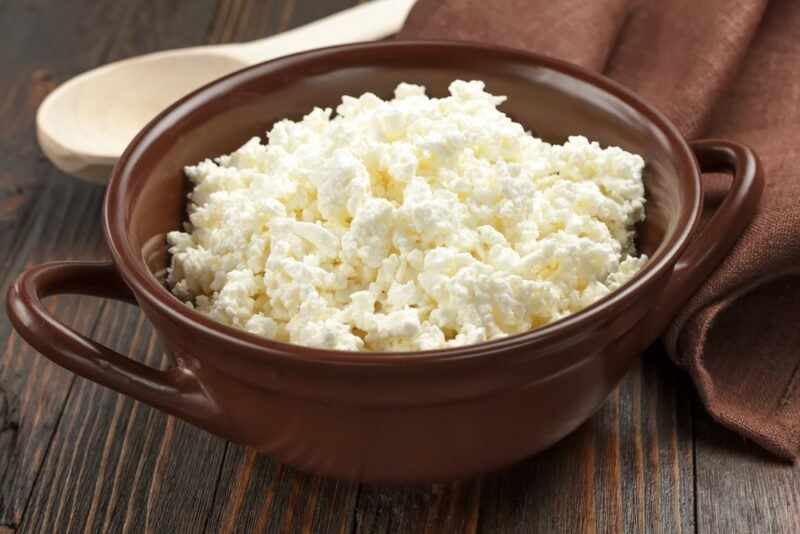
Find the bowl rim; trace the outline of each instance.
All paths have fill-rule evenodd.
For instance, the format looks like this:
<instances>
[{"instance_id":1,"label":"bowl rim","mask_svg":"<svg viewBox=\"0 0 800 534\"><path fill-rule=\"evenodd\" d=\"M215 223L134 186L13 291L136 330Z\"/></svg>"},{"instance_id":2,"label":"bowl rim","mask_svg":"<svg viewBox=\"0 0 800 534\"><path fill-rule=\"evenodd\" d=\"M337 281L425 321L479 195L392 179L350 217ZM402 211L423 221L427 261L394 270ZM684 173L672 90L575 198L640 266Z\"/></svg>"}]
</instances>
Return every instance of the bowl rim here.
<instances>
[{"instance_id":1,"label":"bowl rim","mask_svg":"<svg viewBox=\"0 0 800 534\"><path fill-rule=\"evenodd\" d=\"M103 230L115 267L139 301L188 331L195 331L250 356L299 363L376 367L436 363L481 359L520 348L532 349L543 348L602 320L610 311L626 307L625 303L652 288L672 267L688 244L689 238L698 224L702 206L700 172L694 153L676 126L652 105L626 87L605 76L569 62L530 52L506 47L468 42L441 40L399 40L348 44L316 49L289 55L252 65L211 82L175 102L148 123L130 143L115 165L105 195L103 207ZM435 47L459 54L490 53L555 71L589 84L620 100L645 118L663 134L665 142L676 156L676 167L685 170L685 181L681 180L682 187L691 187L693 196L691 204L684 207L670 240L630 281L601 299L579 311L541 327L498 339L465 346L419 351L347 351L310 347L268 339L216 321L188 307L164 287L145 266L140 251L134 251L129 242L126 220L131 194L132 171L147 148L189 114L225 92L254 77L270 76L284 69L356 51L401 49L418 50ZM526 357L535 360L539 354L531 349Z\"/></svg>"}]
</instances>

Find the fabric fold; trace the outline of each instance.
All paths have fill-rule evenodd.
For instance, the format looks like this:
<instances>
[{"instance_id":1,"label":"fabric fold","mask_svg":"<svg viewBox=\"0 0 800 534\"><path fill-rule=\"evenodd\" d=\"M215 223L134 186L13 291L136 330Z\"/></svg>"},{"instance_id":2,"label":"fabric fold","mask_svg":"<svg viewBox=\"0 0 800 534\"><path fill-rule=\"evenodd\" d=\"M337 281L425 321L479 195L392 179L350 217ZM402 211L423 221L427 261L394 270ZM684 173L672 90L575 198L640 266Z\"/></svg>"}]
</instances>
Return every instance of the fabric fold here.
<instances>
[{"instance_id":1,"label":"fabric fold","mask_svg":"<svg viewBox=\"0 0 800 534\"><path fill-rule=\"evenodd\" d=\"M451 0L437 1L419 0L410 13L405 25L397 38L411 38L448 39L481 42L527 50L560 58L590 69L600 70L606 62L634 0L605 0L596 2L583 0L544 1L540 0L500 0L489 2L482 0Z\"/></svg>"}]
</instances>

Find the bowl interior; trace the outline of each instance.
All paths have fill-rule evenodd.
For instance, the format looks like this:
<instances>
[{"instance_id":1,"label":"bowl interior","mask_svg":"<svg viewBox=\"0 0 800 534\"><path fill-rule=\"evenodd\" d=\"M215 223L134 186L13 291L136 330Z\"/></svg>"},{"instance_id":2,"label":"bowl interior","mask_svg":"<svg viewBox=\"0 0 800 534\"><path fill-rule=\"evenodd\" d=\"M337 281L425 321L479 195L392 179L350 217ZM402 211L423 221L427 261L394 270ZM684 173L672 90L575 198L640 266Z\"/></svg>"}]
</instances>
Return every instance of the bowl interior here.
<instances>
[{"instance_id":1,"label":"bowl interior","mask_svg":"<svg viewBox=\"0 0 800 534\"><path fill-rule=\"evenodd\" d=\"M544 140L562 143L569 135L580 134L605 146L614 145L641 155L646 162L647 219L638 228L638 248L652 257L672 245L677 230L686 224L699 196L696 174L684 148L648 108L587 73L556 62L500 49L427 43L419 44L350 47L319 51L274 61L242 71L200 90L166 112L141 134L124 156L110 187L122 190L118 198L128 197L131 201L108 208L122 210L131 250L141 252L141 259L149 271L162 280L168 261L164 234L180 227L184 219L188 183L182 172L183 166L233 151L253 135L263 136L273 123L284 118L299 119L315 106L336 108L342 95L359 95L367 91L389 99L400 81L426 85L430 96L447 96L447 87L453 79L483 80L490 92L509 97L500 109Z\"/></svg>"}]
</instances>

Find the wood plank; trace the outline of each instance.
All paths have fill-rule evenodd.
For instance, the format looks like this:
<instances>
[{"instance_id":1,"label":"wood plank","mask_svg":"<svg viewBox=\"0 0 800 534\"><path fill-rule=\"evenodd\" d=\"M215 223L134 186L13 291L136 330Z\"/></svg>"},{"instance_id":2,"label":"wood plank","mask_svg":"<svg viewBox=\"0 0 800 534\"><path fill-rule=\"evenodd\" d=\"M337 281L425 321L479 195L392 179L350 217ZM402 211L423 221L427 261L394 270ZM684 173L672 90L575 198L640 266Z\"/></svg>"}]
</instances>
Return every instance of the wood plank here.
<instances>
[{"instance_id":1,"label":"wood plank","mask_svg":"<svg viewBox=\"0 0 800 534\"><path fill-rule=\"evenodd\" d=\"M705 533L725 532L730 534L759 532L780 533L800 533L800 466L789 464L773 457L744 438L724 428L714 421L698 407L696 417L696 464L698 532Z\"/></svg>"},{"instance_id":2,"label":"wood plank","mask_svg":"<svg viewBox=\"0 0 800 534\"><path fill-rule=\"evenodd\" d=\"M113 61L145 53L209 43L208 33L223 0L197 0L177 2L170 0L137 0L135 6L129 10L127 19L120 28L116 38L108 49L104 62Z\"/></svg>"},{"instance_id":3,"label":"wood plank","mask_svg":"<svg viewBox=\"0 0 800 534\"><path fill-rule=\"evenodd\" d=\"M117 26L127 10L120 4L102 6L90 1L60 2L56 0L43 1L33 4L16 1L0 3L0 29L5 43L0 49L0 150L0 205L4 206L0 226L0 258L3 268L0 278L0 290L4 295L9 283L26 265L56 257L90 257L99 253L100 234L95 217L91 225L83 224L76 214L97 213L103 194L98 188L68 180L53 170L40 155L34 139L33 119L37 105L57 80L98 63L113 34L99 29ZM47 363L13 335L3 309L0 313L0 339L4 340L0 357L0 387L3 399L3 438L0 444L0 524L14 527L20 519L72 380L71 375ZM51 304L74 325L89 326L98 307L86 302L79 308L75 300L59 299ZM87 31L77 32L62 20L83 20Z\"/></svg>"},{"instance_id":4,"label":"wood plank","mask_svg":"<svg viewBox=\"0 0 800 534\"><path fill-rule=\"evenodd\" d=\"M37 193L45 183L62 178L43 157L35 141L33 118L39 103L58 81L99 63L104 49L114 36L104 34L97 27L113 26L123 20L125 12L119 4L103 8L87 0L82 0L68 3L49 0L30 5L19 0L0 2L0 28L4 41L0 51L0 169L0 259L3 263L3 277L7 277L13 244L37 199ZM83 19L90 30L78 33L60 22L74 19Z\"/></svg>"},{"instance_id":5,"label":"wood plank","mask_svg":"<svg viewBox=\"0 0 800 534\"><path fill-rule=\"evenodd\" d=\"M4 206L0 220L0 259L3 265L0 287L4 295L10 282L25 266L53 259L105 257L99 222L103 189L77 181L58 172L42 156L35 141L33 118L40 101L57 82L114 57L114 46L125 34L116 30L125 23L139 2L43 1L33 3L16 0L0 3L0 31L5 37L0 52L0 122L5 127L0 130L0 206ZM73 375L51 364L13 335L4 310L0 314L0 338L5 340L0 361L0 388L3 392L3 438L0 442L0 523L13 527L19 523L73 381ZM53 300L50 305L67 323L86 331L90 330L100 309L100 302L65 298ZM77 32L74 24L63 24L63 20L80 21L84 28Z\"/></svg>"},{"instance_id":6,"label":"wood plank","mask_svg":"<svg viewBox=\"0 0 800 534\"><path fill-rule=\"evenodd\" d=\"M271 35L279 32L281 14L285 9L286 0L266 0L262 2L231 0L219 0L216 13L211 26L207 39L209 43L222 43L248 41Z\"/></svg>"},{"instance_id":7,"label":"wood plank","mask_svg":"<svg viewBox=\"0 0 800 534\"><path fill-rule=\"evenodd\" d=\"M358 0L333 0L319 1L297 0L290 0L285 3L285 8L282 14L280 29L287 29L301 25L313 20L329 15L358 4Z\"/></svg>"},{"instance_id":8,"label":"wood plank","mask_svg":"<svg viewBox=\"0 0 800 534\"><path fill-rule=\"evenodd\" d=\"M92 532L97 531L202 532L213 497L225 448L225 442L189 425L89 381L78 378L70 395L20 528L20 532ZM104 307L95 336L100 342L155 367L164 367L166 362L149 323L137 309L127 304L115 303Z\"/></svg>"},{"instance_id":9,"label":"wood plank","mask_svg":"<svg viewBox=\"0 0 800 534\"><path fill-rule=\"evenodd\" d=\"M484 483L483 479L475 479L428 486L408 487L374 486L366 485L362 487L356 514L356 532L361 533L420 532L476 532L478 526L479 510Z\"/></svg>"},{"instance_id":10,"label":"wood plank","mask_svg":"<svg viewBox=\"0 0 800 534\"><path fill-rule=\"evenodd\" d=\"M350 532L358 489L358 484L313 476L279 464L268 457L241 446L229 444L217 493L219 498L213 507L212 516L208 526L208 531L233 532Z\"/></svg>"},{"instance_id":11,"label":"wood plank","mask_svg":"<svg viewBox=\"0 0 800 534\"><path fill-rule=\"evenodd\" d=\"M16 525L20 519L39 469L73 380L73 375L45 360L13 333L3 310L0 325L0 338L6 340L0 360L0 388L3 392L5 428L8 436L0 446L0 524ZM12 250L20 252L5 274L14 276L26 266L53 258L75 257L80 258L96 257L100 252L100 231L97 225L70 224L70 212L99 213L102 191L95 187L78 187L79 194L67 194L74 186L57 181L49 183L40 194L51 201L42 203L44 213L40 214L38 205L28 223L22 226L26 238L16 243ZM74 298L66 297L52 300L48 307L73 326L83 330L90 328L100 307L98 302L80 301ZM8 278L0 290L6 292L9 282Z\"/></svg>"},{"instance_id":12,"label":"wood plank","mask_svg":"<svg viewBox=\"0 0 800 534\"><path fill-rule=\"evenodd\" d=\"M659 356L659 349L651 349L626 377L620 387L595 417L554 447L526 461L478 480L420 488L362 487L356 515L357 532L395 532L399 531L468 532L689 532L694 530L691 405L686 379Z\"/></svg>"},{"instance_id":13,"label":"wood plank","mask_svg":"<svg viewBox=\"0 0 800 534\"><path fill-rule=\"evenodd\" d=\"M694 530L694 501L692 387L687 376L672 366L659 347L653 347L643 355L641 370L635 369L619 390L617 410L619 423L616 438L620 443L618 465L614 470L621 480L621 488L615 501L622 510L622 521L616 520L614 526L622 525L625 532L690 532ZM612 527L611 521L598 513L598 531ZM595 477L596 492L601 493L605 490L602 479Z\"/></svg>"}]
</instances>

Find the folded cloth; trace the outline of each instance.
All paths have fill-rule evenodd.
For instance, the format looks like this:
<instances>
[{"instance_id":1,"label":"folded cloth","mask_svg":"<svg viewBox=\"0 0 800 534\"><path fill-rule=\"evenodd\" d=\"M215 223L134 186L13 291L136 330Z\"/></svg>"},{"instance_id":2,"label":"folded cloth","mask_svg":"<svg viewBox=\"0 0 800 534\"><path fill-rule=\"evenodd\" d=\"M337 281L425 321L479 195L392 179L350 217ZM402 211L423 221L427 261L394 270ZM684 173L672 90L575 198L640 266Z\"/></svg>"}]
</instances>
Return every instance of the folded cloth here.
<instances>
[{"instance_id":1,"label":"folded cloth","mask_svg":"<svg viewBox=\"0 0 800 534\"><path fill-rule=\"evenodd\" d=\"M767 183L756 217L724 261L674 319L662 338L669 357L689 371L708 412L718 421L785 459L794 459L800 447L800 186L800 0L653 0L418 0L398 38L456 39L504 45L553 56L602 72L632 89L665 113L688 138L715 136L739 140L755 148L763 162ZM706 207L710 210L724 193L727 178L706 175Z\"/></svg>"}]
</instances>

